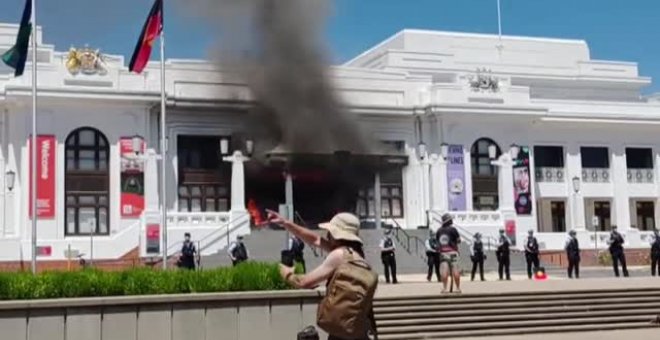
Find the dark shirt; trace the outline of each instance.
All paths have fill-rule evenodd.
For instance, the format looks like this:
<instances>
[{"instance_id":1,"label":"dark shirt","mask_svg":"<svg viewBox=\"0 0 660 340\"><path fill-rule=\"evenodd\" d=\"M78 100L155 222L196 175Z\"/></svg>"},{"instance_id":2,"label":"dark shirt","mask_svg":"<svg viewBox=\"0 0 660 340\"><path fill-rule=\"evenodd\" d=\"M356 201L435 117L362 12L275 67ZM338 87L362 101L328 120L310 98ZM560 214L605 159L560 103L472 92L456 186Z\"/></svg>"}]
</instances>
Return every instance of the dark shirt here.
<instances>
[{"instance_id":1,"label":"dark shirt","mask_svg":"<svg viewBox=\"0 0 660 340\"><path fill-rule=\"evenodd\" d=\"M566 250L567 256L571 259L576 259L580 257L580 253L579 244L577 238L571 237L568 242L566 246Z\"/></svg>"},{"instance_id":2,"label":"dark shirt","mask_svg":"<svg viewBox=\"0 0 660 340\"><path fill-rule=\"evenodd\" d=\"M624 240L620 233L613 231L610 236L610 243L611 241L609 248L610 252L619 252L623 251L623 246Z\"/></svg>"},{"instance_id":3,"label":"dark shirt","mask_svg":"<svg viewBox=\"0 0 660 340\"><path fill-rule=\"evenodd\" d=\"M500 244L497 249L497 253L499 253L501 257L502 256L509 256L510 252L510 241L508 237L504 236L500 236L500 241L499 239Z\"/></svg>"},{"instance_id":4,"label":"dark shirt","mask_svg":"<svg viewBox=\"0 0 660 340\"><path fill-rule=\"evenodd\" d=\"M652 242L651 249L651 253L657 256L660 256L660 237L656 236L655 237L653 244Z\"/></svg>"},{"instance_id":5,"label":"dark shirt","mask_svg":"<svg viewBox=\"0 0 660 340\"><path fill-rule=\"evenodd\" d=\"M526 253L531 255L540 253L539 252L539 247L538 242L536 238L532 236L527 238L527 242L525 250Z\"/></svg>"},{"instance_id":6,"label":"dark shirt","mask_svg":"<svg viewBox=\"0 0 660 340\"><path fill-rule=\"evenodd\" d=\"M444 226L439 228L436 234L436 240L439 246L439 250L441 253L450 252L458 252L458 245L460 240L460 236L456 228L449 226Z\"/></svg>"}]
</instances>

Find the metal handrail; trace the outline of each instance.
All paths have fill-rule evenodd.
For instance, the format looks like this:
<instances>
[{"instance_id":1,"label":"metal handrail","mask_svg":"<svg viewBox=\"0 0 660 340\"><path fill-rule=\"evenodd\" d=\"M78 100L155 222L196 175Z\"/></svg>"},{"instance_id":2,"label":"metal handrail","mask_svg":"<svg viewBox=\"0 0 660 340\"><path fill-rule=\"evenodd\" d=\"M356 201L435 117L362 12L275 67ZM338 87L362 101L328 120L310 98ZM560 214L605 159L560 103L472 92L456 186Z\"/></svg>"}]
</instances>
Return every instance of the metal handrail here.
<instances>
[{"instance_id":1,"label":"metal handrail","mask_svg":"<svg viewBox=\"0 0 660 340\"><path fill-rule=\"evenodd\" d=\"M395 237L399 243L403 245L405 250L410 254L413 255L411 244L411 239L413 242L415 250L414 255L420 256L423 260L426 253L420 255L419 248L421 243L421 248L425 250L426 244L425 246L425 241L416 236L408 234L395 219L391 219L395 226L394 231ZM405 244L401 240L400 234L404 234L402 235L405 236Z\"/></svg>"}]
</instances>

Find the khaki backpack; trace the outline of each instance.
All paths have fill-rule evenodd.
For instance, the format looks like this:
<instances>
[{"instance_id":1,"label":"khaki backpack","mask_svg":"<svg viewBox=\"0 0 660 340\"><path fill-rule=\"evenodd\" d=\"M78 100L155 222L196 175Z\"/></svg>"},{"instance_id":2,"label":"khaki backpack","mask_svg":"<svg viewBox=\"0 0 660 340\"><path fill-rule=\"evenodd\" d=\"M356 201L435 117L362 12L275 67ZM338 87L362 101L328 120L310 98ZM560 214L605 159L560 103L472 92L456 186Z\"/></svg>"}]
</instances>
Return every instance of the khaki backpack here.
<instances>
[{"instance_id":1,"label":"khaki backpack","mask_svg":"<svg viewBox=\"0 0 660 340\"><path fill-rule=\"evenodd\" d=\"M346 260L336 269L328 283L325 296L319 305L317 315L317 325L329 334L338 337L350 339L361 339L366 337L370 328L376 334L372 311L372 304L378 281L378 275L372 271L368 263L364 259L355 260L350 249L346 248L344 256Z\"/></svg>"}]
</instances>

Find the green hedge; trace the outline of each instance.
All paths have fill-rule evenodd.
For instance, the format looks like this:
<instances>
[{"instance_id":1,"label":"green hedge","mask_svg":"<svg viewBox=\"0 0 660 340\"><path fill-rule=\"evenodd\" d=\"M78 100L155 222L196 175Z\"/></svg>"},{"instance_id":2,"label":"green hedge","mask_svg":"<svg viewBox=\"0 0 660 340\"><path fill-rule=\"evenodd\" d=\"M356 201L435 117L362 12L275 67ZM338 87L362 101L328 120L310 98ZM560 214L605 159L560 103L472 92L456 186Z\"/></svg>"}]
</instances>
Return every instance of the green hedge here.
<instances>
[{"instance_id":1,"label":"green hedge","mask_svg":"<svg viewBox=\"0 0 660 340\"><path fill-rule=\"evenodd\" d=\"M18 300L87 297L142 295L220 292L282 290L291 288L281 279L277 265L261 263L245 263L236 267L199 271L178 270L164 271L145 268L128 270L121 272L106 272L94 269L69 272L47 272L36 275L29 273L0 273L0 300Z\"/></svg>"}]
</instances>

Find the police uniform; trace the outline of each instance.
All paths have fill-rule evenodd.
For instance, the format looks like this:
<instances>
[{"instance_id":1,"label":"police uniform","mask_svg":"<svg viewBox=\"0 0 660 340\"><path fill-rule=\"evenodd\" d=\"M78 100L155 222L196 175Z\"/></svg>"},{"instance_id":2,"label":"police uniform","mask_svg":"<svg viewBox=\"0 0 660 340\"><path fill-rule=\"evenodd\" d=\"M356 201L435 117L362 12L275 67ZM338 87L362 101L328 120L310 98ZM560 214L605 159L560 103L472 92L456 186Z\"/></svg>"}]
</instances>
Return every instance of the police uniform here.
<instances>
[{"instance_id":1,"label":"police uniform","mask_svg":"<svg viewBox=\"0 0 660 340\"><path fill-rule=\"evenodd\" d=\"M427 281L431 281L432 276L434 269L436 276L437 280L440 281L440 256L438 252L438 244L436 238L432 236L427 239L425 243L427 259L428 271L427 277Z\"/></svg>"},{"instance_id":2,"label":"police uniform","mask_svg":"<svg viewBox=\"0 0 660 340\"><path fill-rule=\"evenodd\" d=\"M228 253L232 258L233 256L232 263L235 266L249 259L249 253L243 241L237 241L232 243L228 249Z\"/></svg>"},{"instance_id":3,"label":"police uniform","mask_svg":"<svg viewBox=\"0 0 660 340\"><path fill-rule=\"evenodd\" d=\"M471 281L474 281L475 275L478 267L481 281L485 281L484 274L484 262L486 257L484 252L483 243L480 239L475 239L470 249L471 253L472 266L471 277Z\"/></svg>"},{"instance_id":4,"label":"police uniform","mask_svg":"<svg viewBox=\"0 0 660 340\"><path fill-rule=\"evenodd\" d=\"M651 242L651 262L652 276L656 276L656 272L660 277L660 235L656 232Z\"/></svg>"},{"instance_id":5,"label":"police uniform","mask_svg":"<svg viewBox=\"0 0 660 340\"><path fill-rule=\"evenodd\" d=\"M196 248L193 242L188 241L184 241L181 251L180 266L182 268L193 270L195 269L195 256L197 252Z\"/></svg>"},{"instance_id":6,"label":"police uniform","mask_svg":"<svg viewBox=\"0 0 660 340\"><path fill-rule=\"evenodd\" d=\"M580 252L579 243L575 235L570 235L565 244L565 249L568 261L568 278L573 278L573 273L576 279L579 279L579 266L581 258L580 257Z\"/></svg>"},{"instance_id":7,"label":"police uniform","mask_svg":"<svg viewBox=\"0 0 660 340\"><path fill-rule=\"evenodd\" d=\"M296 237L290 237L288 245L288 249L291 253L295 262L300 263L302 267L304 273L306 273L306 265L304 257L304 250L305 246L304 242L300 239Z\"/></svg>"},{"instance_id":8,"label":"police uniform","mask_svg":"<svg viewBox=\"0 0 660 340\"><path fill-rule=\"evenodd\" d=\"M620 277L619 273L618 264L621 263L624 278L629 276L627 268L625 254L623 246L624 240L621 234L614 230L610 233L610 238L608 241L610 254L611 254L614 273L616 277Z\"/></svg>"},{"instance_id":9,"label":"police uniform","mask_svg":"<svg viewBox=\"0 0 660 340\"><path fill-rule=\"evenodd\" d=\"M385 277L387 283L390 283L390 276L393 283L398 283L396 272L396 261L395 250L396 248L393 241L389 235L386 235L380 242L381 255L381 259L383 264Z\"/></svg>"},{"instance_id":10,"label":"police uniform","mask_svg":"<svg viewBox=\"0 0 660 340\"><path fill-rule=\"evenodd\" d=\"M510 273L510 249L511 241L507 236L502 234L499 238L499 243L496 252L498 263L498 269L499 279L502 280L504 279L504 275L506 274L506 280L511 280Z\"/></svg>"},{"instance_id":11,"label":"police uniform","mask_svg":"<svg viewBox=\"0 0 660 340\"><path fill-rule=\"evenodd\" d=\"M539 247L537 239L532 235L527 237L525 245L525 254L527 269L528 278L531 279L533 275L533 269L535 270L539 268L540 264L539 257Z\"/></svg>"}]
</instances>

